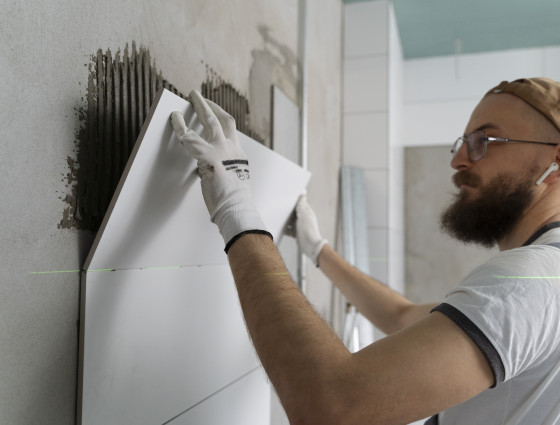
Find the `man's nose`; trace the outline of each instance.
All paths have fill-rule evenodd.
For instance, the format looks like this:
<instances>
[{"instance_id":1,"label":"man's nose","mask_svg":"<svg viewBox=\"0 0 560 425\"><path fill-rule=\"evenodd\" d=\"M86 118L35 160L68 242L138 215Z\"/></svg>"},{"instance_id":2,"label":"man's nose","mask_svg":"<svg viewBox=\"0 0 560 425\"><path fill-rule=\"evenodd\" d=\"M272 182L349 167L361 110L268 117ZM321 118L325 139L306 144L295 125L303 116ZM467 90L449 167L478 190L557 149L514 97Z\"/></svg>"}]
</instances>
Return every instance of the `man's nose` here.
<instances>
[{"instance_id":1,"label":"man's nose","mask_svg":"<svg viewBox=\"0 0 560 425\"><path fill-rule=\"evenodd\" d=\"M452 159L450 163L451 167L456 170L462 170L470 168L474 164L470 160L468 156L468 151L467 144L465 141L461 146Z\"/></svg>"}]
</instances>

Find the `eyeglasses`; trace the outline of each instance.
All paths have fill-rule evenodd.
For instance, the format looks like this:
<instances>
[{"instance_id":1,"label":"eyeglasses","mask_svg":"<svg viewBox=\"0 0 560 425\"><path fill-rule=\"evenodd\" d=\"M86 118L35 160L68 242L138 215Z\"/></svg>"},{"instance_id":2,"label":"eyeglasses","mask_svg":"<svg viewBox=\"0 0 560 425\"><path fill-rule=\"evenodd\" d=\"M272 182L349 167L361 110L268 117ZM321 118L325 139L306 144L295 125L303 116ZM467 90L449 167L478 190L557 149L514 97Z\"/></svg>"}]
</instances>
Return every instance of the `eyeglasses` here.
<instances>
[{"instance_id":1,"label":"eyeglasses","mask_svg":"<svg viewBox=\"0 0 560 425\"><path fill-rule=\"evenodd\" d=\"M534 141L529 141L515 140L506 138L490 137L483 131L476 131L466 136L462 136L457 139L454 144L451 151L452 155L455 156L465 141L467 142L467 147L468 157L470 161L475 162L480 160L485 156L488 143L497 141L500 142L533 143L554 146L560 145L560 143L554 143Z\"/></svg>"}]
</instances>

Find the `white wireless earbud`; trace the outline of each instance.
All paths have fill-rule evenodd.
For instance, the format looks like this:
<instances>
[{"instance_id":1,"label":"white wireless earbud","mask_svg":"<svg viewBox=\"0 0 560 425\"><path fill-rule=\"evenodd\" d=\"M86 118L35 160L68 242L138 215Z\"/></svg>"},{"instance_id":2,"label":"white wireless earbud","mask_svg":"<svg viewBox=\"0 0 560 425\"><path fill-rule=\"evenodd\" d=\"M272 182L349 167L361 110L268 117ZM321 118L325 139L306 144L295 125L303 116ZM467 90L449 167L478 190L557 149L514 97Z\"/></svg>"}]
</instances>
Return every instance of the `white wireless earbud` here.
<instances>
[{"instance_id":1,"label":"white wireless earbud","mask_svg":"<svg viewBox=\"0 0 560 425\"><path fill-rule=\"evenodd\" d=\"M553 162L539 179L537 180L536 185L540 185L548 176L550 174L553 172L557 171L559 169L559 165L555 162Z\"/></svg>"}]
</instances>

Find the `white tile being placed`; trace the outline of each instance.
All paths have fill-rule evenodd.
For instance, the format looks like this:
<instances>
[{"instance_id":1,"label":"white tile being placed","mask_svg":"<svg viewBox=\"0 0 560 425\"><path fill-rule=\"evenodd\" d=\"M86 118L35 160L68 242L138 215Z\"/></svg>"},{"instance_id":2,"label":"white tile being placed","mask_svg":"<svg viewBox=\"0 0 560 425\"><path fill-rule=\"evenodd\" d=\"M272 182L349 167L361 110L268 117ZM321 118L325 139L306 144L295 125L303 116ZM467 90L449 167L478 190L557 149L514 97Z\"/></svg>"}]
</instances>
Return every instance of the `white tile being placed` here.
<instances>
[{"instance_id":1,"label":"white tile being placed","mask_svg":"<svg viewBox=\"0 0 560 425\"><path fill-rule=\"evenodd\" d=\"M85 269L125 269L161 266L216 264L227 264L227 258L223 251L224 243L215 225L211 223L201 192L200 181L196 173L196 163L174 136L169 117L173 111L181 111L185 116L187 125L200 133L202 128L188 102L165 89L153 103L157 106L151 110L138 139L85 265ZM304 190L310 175L299 166L244 135L238 131L238 138L249 160L252 190L256 205L268 230L276 237L280 235L288 217L293 209L299 196Z\"/></svg>"},{"instance_id":2,"label":"white tile being placed","mask_svg":"<svg viewBox=\"0 0 560 425\"><path fill-rule=\"evenodd\" d=\"M365 191L368 220L368 227L388 227L388 169L381 169L379 170L365 170Z\"/></svg>"},{"instance_id":3,"label":"white tile being placed","mask_svg":"<svg viewBox=\"0 0 560 425\"><path fill-rule=\"evenodd\" d=\"M378 0L374 1L367 1L345 4L344 9L344 57L375 55L386 54L388 50L388 2L384 0Z\"/></svg>"},{"instance_id":4,"label":"white tile being placed","mask_svg":"<svg viewBox=\"0 0 560 425\"><path fill-rule=\"evenodd\" d=\"M386 168L388 165L388 115L385 111L376 113L350 114L344 115L343 122L344 129L343 134L343 161L344 165L348 165L359 166L365 169L372 168Z\"/></svg>"},{"instance_id":5,"label":"white tile being placed","mask_svg":"<svg viewBox=\"0 0 560 425\"><path fill-rule=\"evenodd\" d=\"M388 108L388 60L387 55L383 56L349 59L344 60L344 90L343 113L368 112L373 112L386 111Z\"/></svg>"}]
</instances>

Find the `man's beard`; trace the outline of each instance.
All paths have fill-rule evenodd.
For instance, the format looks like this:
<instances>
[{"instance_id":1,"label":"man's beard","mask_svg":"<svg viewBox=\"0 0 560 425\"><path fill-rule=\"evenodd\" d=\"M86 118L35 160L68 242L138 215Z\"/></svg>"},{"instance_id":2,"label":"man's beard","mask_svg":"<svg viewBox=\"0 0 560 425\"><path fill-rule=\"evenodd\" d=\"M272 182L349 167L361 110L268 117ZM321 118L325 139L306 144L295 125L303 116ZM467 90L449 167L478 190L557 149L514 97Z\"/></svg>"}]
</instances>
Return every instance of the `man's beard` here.
<instances>
[{"instance_id":1,"label":"man's beard","mask_svg":"<svg viewBox=\"0 0 560 425\"><path fill-rule=\"evenodd\" d=\"M489 248L512 231L533 199L533 190L534 182L531 178L536 170L532 169L524 176L517 176L509 174L500 174L493 179L484 187L480 187L480 179L467 171L459 171L452 177L456 186L466 184L479 190L478 195L463 191L455 195L455 201L440 215L440 225L443 231L462 242L479 244Z\"/></svg>"}]
</instances>

